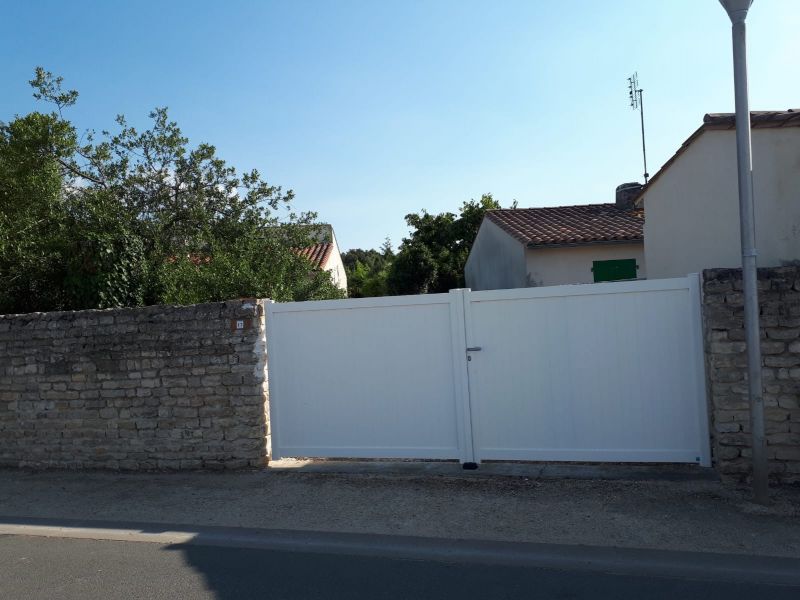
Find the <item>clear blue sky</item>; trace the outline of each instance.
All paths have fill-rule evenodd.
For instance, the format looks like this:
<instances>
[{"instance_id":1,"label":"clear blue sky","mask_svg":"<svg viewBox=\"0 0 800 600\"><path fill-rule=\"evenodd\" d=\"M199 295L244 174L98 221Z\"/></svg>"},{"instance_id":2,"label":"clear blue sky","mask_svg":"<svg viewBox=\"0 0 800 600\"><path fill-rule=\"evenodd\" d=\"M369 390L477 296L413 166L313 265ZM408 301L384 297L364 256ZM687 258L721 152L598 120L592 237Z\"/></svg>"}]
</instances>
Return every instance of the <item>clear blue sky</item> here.
<instances>
[{"instance_id":1,"label":"clear blue sky","mask_svg":"<svg viewBox=\"0 0 800 600\"><path fill-rule=\"evenodd\" d=\"M704 113L733 110L730 22L717 0L607 0L491 1L440 0L146 1L111 2L3 0L2 8L0 121L35 109L27 82L38 64L60 75L82 95L70 115L79 127L111 128L115 114L123 112L134 125L144 125L150 108L165 105L192 141L215 143L221 156L240 169L258 168L269 182L296 190L296 209L318 211L321 220L332 223L342 248L377 247L388 234L396 246L407 231L402 217L409 212L457 210L462 201L490 192L505 205L516 199L521 207L611 202L616 184L642 178L638 115L628 107L626 76L637 70L644 91L649 168L652 175L700 123ZM800 8L798 0L755 0L748 22L752 109L782 109L800 106Z\"/></svg>"}]
</instances>

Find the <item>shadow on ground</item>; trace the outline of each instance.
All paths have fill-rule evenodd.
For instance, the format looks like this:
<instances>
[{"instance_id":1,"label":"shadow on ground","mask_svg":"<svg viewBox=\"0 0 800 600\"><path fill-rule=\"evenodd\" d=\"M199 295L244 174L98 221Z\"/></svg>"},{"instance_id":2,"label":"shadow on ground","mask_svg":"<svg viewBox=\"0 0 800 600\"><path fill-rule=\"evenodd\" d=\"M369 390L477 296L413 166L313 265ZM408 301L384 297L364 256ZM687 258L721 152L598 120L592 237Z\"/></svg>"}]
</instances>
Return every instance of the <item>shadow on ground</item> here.
<instances>
[{"instance_id":1,"label":"shadow on ground","mask_svg":"<svg viewBox=\"0 0 800 600\"><path fill-rule=\"evenodd\" d=\"M663 578L511 566L474 564L238 548L204 546L194 543L167 546L166 551L181 552L187 564L204 577L207 587L220 600L268 599L272 600L339 599L356 600L459 599L517 599L526 598L561 599L680 599L728 600L762 598L796 600L799 588L779 586Z\"/></svg>"}]
</instances>

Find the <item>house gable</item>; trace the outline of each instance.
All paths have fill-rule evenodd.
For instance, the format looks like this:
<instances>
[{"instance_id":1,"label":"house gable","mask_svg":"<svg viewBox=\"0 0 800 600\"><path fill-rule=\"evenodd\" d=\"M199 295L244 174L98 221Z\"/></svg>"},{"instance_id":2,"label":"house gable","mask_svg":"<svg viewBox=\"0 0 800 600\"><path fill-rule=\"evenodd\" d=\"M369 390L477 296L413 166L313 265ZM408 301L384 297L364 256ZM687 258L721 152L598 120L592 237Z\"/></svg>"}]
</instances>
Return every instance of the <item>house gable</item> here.
<instances>
[{"instance_id":1,"label":"house gable","mask_svg":"<svg viewBox=\"0 0 800 600\"><path fill-rule=\"evenodd\" d=\"M297 253L308 260L314 268L330 272L333 283L342 290L347 291L347 277L336 238L332 227L327 224L313 225L312 238L323 240L308 247L298 249Z\"/></svg>"},{"instance_id":2,"label":"house gable","mask_svg":"<svg viewBox=\"0 0 800 600\"><path fill-rule=\"evenodd\" d=\"M474 290L501 289L517 288L526 286L526 276L525 245L491 220L484 217L465 266L465 274L466 286Z\"/></svg>"},{"instance_id":3,"label":"house gable","mask_svg":"<svg viewBox=\"0 0 800 600\"><path fill-rule=\"evenodd\" d=\"M652 177L647 185L643 186L639 193L634 199L634 203L641 205L644 196L661 177L703 133L710 131L718 131L735 130L735 113L707 113L703 119L703 124L684 141L672 157L670 157ZM800 127L800 109L789 109L784 111L751 111L751 130L758 129L772 129Z\"/></svg>"},{"instance_id":4,"label":"house gable","mask_svg":"<svg viewBox=\"0 0 800 600\"><path fill-rule=\"evenodd\" d=\"M700 134L694 135L647 186L637 201L645 209L647 216L644 228L645 256L649 278L677 277L708 268L741 266L735 129L716 127L703 129ZM756 216L756 236L759 266L778 266L800 258L800 127L784 125L780 127L754 126L752 131L754 196ZM791 122L800 126L800 119Z\"/></svg>"},{"instance_id":5,"label":"house gable","mask_svg":"<svg viewBox=\"0 0 800 600\"><path fill-rule=\"evenodd\" d=\"M643 278L642 219L641 212L628 209L616 204L593 204L587 205L517 209L502 209L487 212L477 236L465 268L467 287L478 290L593 282L592 265L594 260L635 260L639 270L638 276Z\"/></svg>"}]
</instances>

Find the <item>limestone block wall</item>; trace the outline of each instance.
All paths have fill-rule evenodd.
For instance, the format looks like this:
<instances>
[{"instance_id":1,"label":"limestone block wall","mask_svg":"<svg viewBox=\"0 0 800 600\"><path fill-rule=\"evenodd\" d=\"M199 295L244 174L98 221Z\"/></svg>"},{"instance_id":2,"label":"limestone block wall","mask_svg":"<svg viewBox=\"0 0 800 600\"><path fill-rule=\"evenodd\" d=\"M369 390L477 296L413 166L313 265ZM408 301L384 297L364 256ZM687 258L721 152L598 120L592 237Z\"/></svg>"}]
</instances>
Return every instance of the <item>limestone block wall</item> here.
<instances>
[{"instance_id":1,"label":"limestone block wall","mask_svg":"<svg viewBox=\"0 0 800 600\"><path fill-rule=\"evenodd\" d=\"M749 475L751 454L743 310L741 269L714 269L703 272L703 308L706 344L706 355L714 461L721 474L729 478L746 479ZM782 483L800 482L800 325L800 266L759 269L758 275L766 434L771 479Z\"/></svg>"},{"instance_id":2,"label":"limestone block wall","mask_svg":"<svg viewBox=\"0 0 800 600\"><path fill-rule=\"evenodd\" d=\"M39 468L95 468L136 470L159 469L224 469L258 467L267 463L268 433L264 301L239 300L182 307L173 306L14 315L0 315L0 466Z\"/></svg>"}]
</instances>

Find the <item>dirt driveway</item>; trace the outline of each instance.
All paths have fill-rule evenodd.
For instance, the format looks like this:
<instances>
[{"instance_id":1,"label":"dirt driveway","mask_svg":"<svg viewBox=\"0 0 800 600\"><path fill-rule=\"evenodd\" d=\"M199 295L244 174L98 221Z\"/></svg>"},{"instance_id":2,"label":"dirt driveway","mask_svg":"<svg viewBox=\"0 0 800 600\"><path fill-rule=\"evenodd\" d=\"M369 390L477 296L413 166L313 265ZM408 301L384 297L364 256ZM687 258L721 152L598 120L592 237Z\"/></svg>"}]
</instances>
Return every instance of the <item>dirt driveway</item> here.
<instances>
[{"instance_id":1,"label":"dirt driveway","mask_svg":"<svg viewBox=\"0 0 800 600\"><path fill-rule=\"evenodd\" d=\"M800 489L775 490L773 504L768 509L751 504L747 492L712 481L653 481L551 480L504 476L478 477L448 477L429 475L313 473L264 471L240 473L180 473L140 474L0 471L0 517L88 519L402 535L718 552L800 557Z\"/></svg>"}]
</instances>

